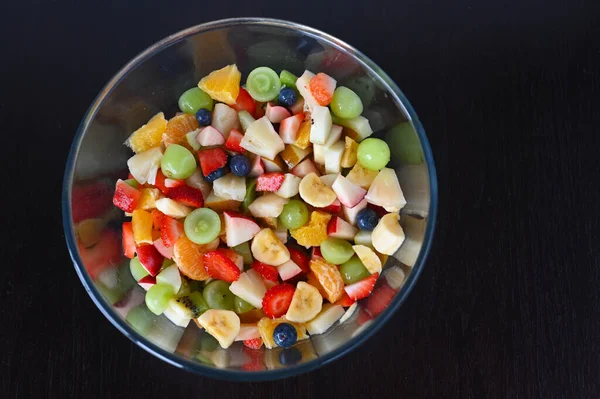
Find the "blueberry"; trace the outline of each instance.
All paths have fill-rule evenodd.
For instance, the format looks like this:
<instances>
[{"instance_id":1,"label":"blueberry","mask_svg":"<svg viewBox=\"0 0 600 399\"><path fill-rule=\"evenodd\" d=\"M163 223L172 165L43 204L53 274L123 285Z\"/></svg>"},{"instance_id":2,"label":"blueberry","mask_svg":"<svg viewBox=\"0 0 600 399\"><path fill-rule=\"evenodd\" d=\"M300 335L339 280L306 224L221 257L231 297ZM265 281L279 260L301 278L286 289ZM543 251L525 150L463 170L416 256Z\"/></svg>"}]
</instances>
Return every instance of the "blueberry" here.
<instances>
[{"instance_id":1,"label":"blueberry","mask_svg":"<svg viewBox=\"0 0 600 399\"><path fill-rule=\"evenodd\" d=\"M200 126L206 126L210 125L212 120L212 115L211 113L208 109L202 108L197 111L196 116Z\"/></svg>"},{"instance_id":2,"label":"blueberry","mask_svg":"<svg viewBox=\"0 0 600 399\"><path fill-rule=\"evenodd\" d=\"M358 213L356 221L359 229L364 230L371 231L377 226L378 222L378 218L377 214L374 210L369 208L365 208Z\"/></svg>"},{"instance_id":3,"label":"blueberry","mask_svg":"<svg viewBox=\"0 0 600 399\"><path fill-rule=\"evenodd\" d=\"M237 176L243 177L249 174L251 168L249 160L243 155L238 154L232 157L230 161L229 167L230 167L232 173Z\"/></svg>"},{"instance_id":4,"label":"blueberry","mask_svg":"<svg viewBox=\"0 0 600 399\"><path fill-rule=\"evenodd\" d=\"M283 88L279 93L278 100L279 104L288 107L290 107L295 104L297 100L297 96L295 91L291 88Z\"/></svg>"},{"instance_id":5,"label":"blueberry","mask_svg":"<svg viewBox=\"0 0 600 399\"><path fill-rule=\"evenodd\" d=\"M226 168L221 168L217 169L212 172L207 176L205 178L207 181L212 183L213 182L219 178L224 176L226 173Z\"/></svg>"},{"instance_id":6,"label":"blueberry","mask_svg":"<svg viewBox=\"0 0 600 399\"><path fill-rule=\"evenodd\" d=\"M289 348L294 345L297 341L297 332L294 326L288 323L281 323L275 327L273 334L274 343L283 348Z\"/></svg>"},{"instance_id":7,"label":"blueberry","mask_svg":"<svg viewBox=\"0 0 600 399\"><path fill-rule=\"evenodd\" d=\"M294 365L300 362L302 358L302 353L296 348L288 348L290 349L285 349L280 352L279 355L279 360L282 365Z\"/></svg>"}]
</instances>

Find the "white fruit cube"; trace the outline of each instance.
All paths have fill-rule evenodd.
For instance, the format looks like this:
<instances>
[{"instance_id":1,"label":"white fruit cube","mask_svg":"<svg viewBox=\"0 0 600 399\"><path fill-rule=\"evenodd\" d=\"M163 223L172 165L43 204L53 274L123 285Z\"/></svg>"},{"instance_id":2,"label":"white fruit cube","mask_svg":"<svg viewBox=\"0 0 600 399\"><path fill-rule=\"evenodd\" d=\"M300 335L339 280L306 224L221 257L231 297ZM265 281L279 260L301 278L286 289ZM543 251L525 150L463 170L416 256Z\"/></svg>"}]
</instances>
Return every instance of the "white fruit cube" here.
<instances>
[{"instance_id":1,"label":"white fruit cube","mask_svg":"<svg viewBox=\"0 0 600 399\"><path fill-rule=\"evenodd\" d=\"M397 175L393 169L387 168L383 168L377 175L373 181L365 197L369 203L383 207L389 212L397 212L403 208L406 204L406 201L400 186Z\"/></svg>"},{"instance_id":2,"label":"white fruit cube","mask_svg":"<svg viewBox=\"0 0 600 399\"><path fill-rule=\"evenodd\" d=\"M163 155L159 147L155 147L135 155L128 159L127 164L130 172L133 176L140 184L144 184L153 180L154 180Z\"/></svg>"},{"instance_id":3,"label":"white fruit cube","mask_svg":"<svg viewBox=\"0 0 600 399\"><path fill-rule=\"evenodd\" d=\"M246 190L246 180L244 177L236 176L230 173L213 182L213 190L216 196L227 199L238 201L243 201L245 196Z\"/></svg>"},{"instance_id":4,"label":"white fruit cube","mask_svg":"<svg viewBox=\"0 0 600 399\"><path fill-rule=\"evenodd\" d=\"M311 119L310 142L314 144L324 144L327 142L332 126L332 120L329 108L316 105L312 110Z\"/></svg>"},{"instance_id":5,"label":"white fruit cube","mask_svg":"<svg viewBox=\"0 0 600 399\"><path fill-rule=\"evenodd\" d=\"M271 159L275 159L276 155L284 149L284 144L281 138L274 129L272 124L266 117L262 117L249 125L243 138L240 143L241 147L257 155Z\"/></svg>"},{"instance_id":6,"label":"white fruit cube","mask_svg":"<svg viewBox=\"0 0 600 399\"><path fill-rule=\"evenodd\" d=\"M290 260L277 267L278 272L282 280L286 281L296 276L302 272L302 270L294 261Z\"/></svg>"},{"instance_id":7,"label":"white fruit cube","mask_svg":"<svg viewBox=\"0 0 600 399\"><path fill-rule=\"evenodd\" d=\"M305 107L304 105L305 110L311 111L314 107L319 105L314 98L310 90L310 83L311 79L316 75L306 69L303 74L297 79L296 84L297 89L300 94L304 99Z\"/></svg>"},{"instance_id":8,"label":"white fruit cube","mask_svg":"<svg viewBox=\"0 0 600 399\"><path fill-rule=\"evenodd\" d=\"M302 179L290 173L286 173L283 183L279 189L275 194L283 198L290 198L298 194L300 183Z\"/></svg>"},{"instance_id":9,"label":"white fruit cube","mask_svg":"<svg viewBox=\"0 0 600 399\"><path fill-rule=\"evenodd\" d=\"M338 176L338 174L334 173L330 174L328 174L326 175L320 176L321 181L329 187L331 188L333 184Z\"/></svg>"},{"instance_id":10,"label":"white fruit cube","mask_svg":"<svg viewBox=\"0 0 600 399\"><path fill-rule=\"evenodd\" d=\"M332 188L336 194L341 203L349 208L353 208L364 198L367 193L367 191L351 182L346 178L340 174L336 179L332 185Z\"/></svg>"},{"instance_id":11,"label":"white fruit cube","mask_svg":"<svg viewBox=\"0 0 600 399\"><path fill-rule=\"evenodd\" d=\"M240 125L238 115L236 111L225 104L221 103L217 103L214 107L211 125L220 132L221 132L225 139L227 139L231 130L235 128L236 129L240 129Z\"/></svg>"},{"instance_id":12,"label":"white fruit cube","mask_svg":"<svg viewBox=\"0 0 600 399\"><path fill-rule=\"evenodd\" d=\"M262 300L266 292L266 289L261 276L255 269L251 269L241 274L237 281L232 282L229 288L231 292L249 303L257 309L262 309Z\"/></svg>"},{"instance_id":13,"label":"white fruit cube","mask_svg":"<svg viewBox=\"0 0 600 399\"><path fill-rule=\"evenodd\" d=\"M259 197L249 205L248 209L254 217L278 217L281 213L285 204L289 201L288 200L279 196L274 193L268 193L260 197Z\"/></svg>"}]
</instances>

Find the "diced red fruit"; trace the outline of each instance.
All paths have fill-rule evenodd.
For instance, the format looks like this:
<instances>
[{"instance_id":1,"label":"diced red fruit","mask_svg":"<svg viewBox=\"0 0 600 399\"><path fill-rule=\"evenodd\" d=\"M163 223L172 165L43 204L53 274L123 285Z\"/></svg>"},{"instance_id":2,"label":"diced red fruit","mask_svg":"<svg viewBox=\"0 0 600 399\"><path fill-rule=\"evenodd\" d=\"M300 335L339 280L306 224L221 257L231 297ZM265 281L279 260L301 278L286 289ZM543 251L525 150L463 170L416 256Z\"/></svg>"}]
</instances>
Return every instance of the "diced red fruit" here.
<instances>
[{"instance_id":1,"label":"diced red fruit","mask_svg":"<svg viewBox=\"0 0 600 399\"><path fill-rule=\"evenodd\" d=\"M254 116L255 119L258 119L264 116L265 116L265 110L263 106L265 104L257 101L256 104Z\"/></svg>"},{"instance_id":2,"label":"diced red fruit","mask_svg":"<svg viewBox=\"0 0 600 399\"><path fill-rule=\"evenodd\" d=\"M226 253L218 249L217 250L208 252L203 255L203 263L206 270L210 277L228 282L232 282L237 280L241 274L240 270L232 260L227 257Z\"/></svg>"},{"instance_id":3,"label":"diced red fruit","mask_svg":"<svg viewBox=\"0 0 600 399\"><path fill-rule=\"evenodd\" d=\"M153 223L153 229L158 230L162 229L161 228L163 217L165 216L162 212L157 209L153 209L151 212L151 215Z\"/></svg>"},{"instance_id":4,"label":"diced red fruit","mask_svg":"<svg viewBox=\"0 0 600 399\"><path fill-rule=\"evenodd\" d=\"M167 189L171 189L176 187L183 186L185 185L185 181L181 180L166 178L164 182L165 186Z\"/></svg>"},{"instance_id":5,"label":"diced red fruit","mask_svg":"<svg viewBox=\"0 0 600 399\"><path fill-rule=\"evenodd\" d=\"M386 281L377 286L369 297L365 301L363 306L365 310L369 312L374 318L384 311L393 299L397 291L391 288Z\"/></svg>"},{"instance_id":6,"label":"diced red fruit","mask_svg":"<svg viewBox=\"0 0 600 399\"><path fill-rule=\"evenodd\" d=\"M341 205L340 201L336 198L334 202L330 205L324 208L321 209L324 211L332 214L336 214L340 212L341 210Z\"/></svg>"},{"instance_id":7,"label":"diced red fruit","mask_svg":"<svg viewBox=\"0 0 600 399\"><path fill-rule=\"evenodd\" d=\"M349 297L357 301L366 297L370 295L373 290L375 283L380 273L375 273L357 282L350 285L345 286L344 289Z\"/></svg>"},{"instance_id":8,"label":"diced red fruit","mask_svg":"<svg viewBox=\"0 0 600 399\"><path fill-rule=\"evenodd\" d=\"M348 307L355 303L356 301L349 297L347 293L345 291L342 295L342 297L335 303L344 307Z\"/></svg>"},{"instance_id":9,"label":"diced red fruit","mask_svg":"<svg viewBox=\"0 0 600 399\"><path fill-rule=\"evenodd\" d=\"M225 151L221 148L211 148L198 151L198 156L203 175L206 177L207 176L214 171L223 167L227 165L227 155Z\"/></svg>"},{"instance_id":10,"label":"diced red fruit","mask_svg":"<svg viewBox=\"0 0 600 399\"><path fill-rule=\"evenodd\" d=\"M225 143L225 138L222 132L211 126L207 126L201 130L196 136L196 140L201 146L206 147L222 145Z\"/></svg>"},{"instance_id":11,"label":"diced red fruit","mask_svg":"<svg viewBox=\"0 0 600 399\"><path fill-rule=\"evenodd\" d=\"M169 189L167 196L172 199L185 205L196 208L200 208L204 205L204 201L203 196L201 190L185 185Z\"/></svg>"},{"instance_id":12,"label":"diced red fruit","mask_svg":"<svg viewBox=\"0 0 600 399\"><path fill-rule=\"evenodd\" d=\"M331 102L334 92L336 85L336 81L329 76L323 73L319 73L312 78L309 85L311 93L317 102L322 106L327 106Z\"/></svg>"},{"instance_id":13,"label":"diced red fruit","mask_svg":"<svg viewBox=\"0 0 600 399\"><path fill-rule=\"evenodd\" d=\"M261 175L265 172L265 167L261 157L257 155L256 155L253 160L251 165L251 169L248 175L248 177L257 177Z\"/></svg>"},{"instance_id":14,"label":"diced red fruit","mask_svg":"<svg viewBox=\"0 0 600 399\"><path fill-rule=\"evenodd\" d=\"M319 258L323 259L323 257L320 250L320 247L316 246L313 246L311 252L311 259Z\"/></svg>"},{"instance_id":15,"label":"diced red fruit","mask_svg":"<svg viewBox=\"0 0 600 399\"><path fill-rule=\"evenodd\" d=\"M116 184L115 192L113 198L113 204L122 210L126 212L132 213L136 208L138 204L141 194L140 190L134 188L129 185L124 181L119 179Z\"/></svg>"},{"instance_id":16,"label":"diced red fruit","mask_svg":"<svg viewBox=\"0 0 600 399\"><path fill-rule=\"evenodd\" d=\"M112 194L112 192L109 186L103 182L95 182L86 184L73 186L72 191L72 218L74 223L77 223L83 220L93 218L98 218L102 216L110 206L110 201Z\"/></svg>"},{"instance_id":17,"label":"diced red fruit","mask_svg":"<svg viewBox=\"0 0 600 399\"><path fill-rule=\"evenodd\" d=\"M256 270L263 278L269 281L278 282L278 271L276 267L269 265L263 263L258 261L253 261L252 268Z\"/></svg>"},{"instance_id":18,"label":"diced red fruit","mask_svg":"<svg viewBox=\"0 0 600 399\"><path fill-rule=\"evenodd\" d=\"M274 106L269 101L266 108L265 115L270 122L275 123L279 123L285 119L291 116L290 112L285 108L281 106Z\"/></svg>"},{"instance_id":19,"label":"diced red fruit","mask_svg":"<svg viewBox=\"0 0 600 399\"><path fill-rule=\"evenodd\" d=\"M164 257L168 259L172 259L174 254L174 248L172 247L168 247L166 246L161 238L157 239L159 240L155 240L153 244L160 254Z\"/></svg>"},{"instance_id":20,"label":"diced red fruit","mask_svg":"<svg viewBox=\"0 0 600 399\"><path fill-rule=\"evenodd\" d=\"M139 280L138 283L141 287L147 291L148 290L154 285L156 284L156 277L150 275L146 275Z\"/></svg>"},{"instance_id":21,"label":"diced red fruit","mask_svg":"<svg viewBox=\"0 0 600 399\"><path fill-rule=\"evenodd\" d=\"M343 219L338 216L333 216L330 220L327 227L327 235L334 238L338 238L346 240L352 240L356 234L358 230Z\"/></svg>"},{"instance_id":22,"label":"diced red fruit","mask_svg":"<svg viewBox=\"0 0 600 399\"><path fill-rule=\"evenodd\" d=\"M256 191L261 191L274 192L278 191L282 184L285 178L284 174L280 172L275 172L271 173L266 173L261 175L257 177Z\"/></svg>"},{"instance_id":23,"label":"diced red fruit","mask_svg":"<svg viewBox=\"0 0 600 399\"><path fill-rule=\"evenodd\" d=\"M225 148L231 151L232 151L244 154L247 151L240 145L241 141L244 136L243 133L240 132L236 129L232 129L230 132L229 136L225 144Z\"/></svg>"},{"instance_id":24,"label":"diced red fruit","mask_svg":"<svg viewBox=\"0 0 600 399\"><path fill-rule=\"evenodd\" d=\"M143 244L136 247L136 251L138 255L138 259L146 271L152 276L156 276L161 269L164 258L156 248L151 244Z\"/></svg>"},{"instance_id":25,"label":"diced red fruit","mask_svg":"<svg viewBox=\"0 0 600 399\"><path fill-rule=\"evenodd\" d=\"M112 230L104 230L95 245L89 248L85 248L82 244L78 243L79 253L84 266L93 280L103 271L118 264L122 258L121 238L118 233Z\"/></svg>"},{"instance_id":26,"label":"diced red fruit","mask_svg":"<svg viewBox=\"0 0 600 399\"><path fill-rule=\"evenodd\" d=\"M133 233L132 222L124 222L122 225L122 242L123 246L124 254L127 258L132 259L135 255L135 245Z\"/></svg>"},{"instance_id":27,"label":"diced red fruit","mask_svg":"<svg viewBox=\"0 0 600 399\"><path fill-rule=\"evenodd\" d=\"M256 107L255 101L245 89L240 87L239 93L235 104L230 106L238 112L244 110L248 112L253 116L255 115Z\"/></svg>"},{"instance_id":28,"label":"diced red fruit","mask_svg":"<svg viewBox=\"0 0 600 399\"><path fill-rule=\"evenodd\" d=\"M262 339L260 338L253 338L255 339L245 340L243 341L244 345L249 348L252 349L259 349L262 347L263 343Z\"/></svg>"},{"instance_id":29,"label":"diced red fruit","mask_svg":"<svg viewBox=\"0 0 600 399\"><path fill-rule=\"evenodd\" d=\"M160 228L161 238L163 242L166 247L174 247L175 243L184 233L184 228L183 223L171 217L164 215L161 224Z\"/></svg>"},{"instance_id":30,"label":"diced red fruit","mask_svg":"<svg viewBox=\"0 0 600 399\"><path fill-rule=\"evenodd\" d=\"M284 284L277 285L269 289L264 295L262 303L263 310L268 317L277 318L285 315L292 301L295 289L291 284L284 283Z\"/></svg>"},{"instance_id":31,"label":"diced red fruit","mask_svg":"<svg viewBox=\"0 0 600 399\"><path fill-rule=\"evenodd\" d=\"M302 250L293 246L289 245L287 247L290 253L290 259L297 265L302 269L303 273L309 273L310 269L309 262L310 264L310 259L306 253ZM317 248L319 247L314 247Z\"/></svg>"},{"instance_id":32,"label":"diced red fruit","mask_svg":"<svg viewBox=\"0 0 600 399\"><path fill-rule=\"evenodd\" d=\"M367 207L375 211L378 217L380 218L386 215L388 213L383 207L373 204L369 203L368 202Z\"/></svg>"},{"instance_id":33,"label":"diced red fruit","mask_svg":"<svg viewBox=\"0 0 600 399\"><path fill-rule=\"evenodd\" d=\"M233 250L229 248L222 248L218 250L221 252L235 264L241 272L243 269L243 257L239 254Z\"/></svg>"},{"instance_id":34,"label":"diced red fruit","mask_svg":"<svg viewBox=\"0 0 600 399\"><path fill-rule=\"evenodd\" d=\"M225 211L224 214L226 234L226 239L228 247L233 247L247 241L251 240L260 230L259 225L251 218L238 212L232 211Z\"/></svg>"},{"instance_id":35,"label":"diced red fruit","mask_svg":"<svg viewBox=\"0 0 600 399\"><path fill-rule=\"evenodd\" d=\"M157 172L155 180L155 184L154 186L159 189L162 193L166 195L169 189L166 185L165 183L166 177L162 172L160 168L159 168Z\"/></svg>"}]
</instances>

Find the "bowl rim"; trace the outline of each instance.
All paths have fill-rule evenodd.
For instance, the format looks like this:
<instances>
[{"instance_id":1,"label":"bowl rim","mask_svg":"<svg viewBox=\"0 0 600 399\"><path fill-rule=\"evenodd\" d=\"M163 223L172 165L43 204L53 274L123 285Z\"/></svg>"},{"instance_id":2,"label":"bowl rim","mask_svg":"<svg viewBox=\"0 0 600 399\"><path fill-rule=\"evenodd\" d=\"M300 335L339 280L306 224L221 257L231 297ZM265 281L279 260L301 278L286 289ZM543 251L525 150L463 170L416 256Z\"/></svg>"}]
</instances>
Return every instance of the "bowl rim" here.
<instances>
[{"instance_id":1,"label":"bowl rim","mask_svg":"<svg viewBox=\"0 0 600 399\"><path fill-rule=\"evenodd\" d=\"M78 127L68 155L63 182L62 195L62 217L66 243L76 272L89 296L101 312L119 331L144 350L173 366L202 375L223 380L251 381L276 380L308 372L340 358L359 346L381 329L404 302L412 290L422 271L432 243L437 218L438 196L436 169L429 142L424 129L408 99L388 75L376 64L361 52L338 38L308 26L285 20L266 18L243 17L218 20L197 25L177 32L153 44L137 55L117 72L96 96ZM252 372L215 368L182 358L155 345L137 332L122 319L104 299L93 283L85 269L79 255L74 237L71 209L71 192L74 175L74 167L84 133L104 100L129 72L160 51L188 37L202 32L229 27L236 25L266 26L297 30L308 36L326 41L332 46L354 57L370 72L378 77L381 83L393 94L395 102L401 107L415 128L422 146L429 177L430 199L429 213L421 250L409 276L401 291L381 314L358 334L337 348L323 356L297 365L278 369Z\"/></svg>"}]
</instances>

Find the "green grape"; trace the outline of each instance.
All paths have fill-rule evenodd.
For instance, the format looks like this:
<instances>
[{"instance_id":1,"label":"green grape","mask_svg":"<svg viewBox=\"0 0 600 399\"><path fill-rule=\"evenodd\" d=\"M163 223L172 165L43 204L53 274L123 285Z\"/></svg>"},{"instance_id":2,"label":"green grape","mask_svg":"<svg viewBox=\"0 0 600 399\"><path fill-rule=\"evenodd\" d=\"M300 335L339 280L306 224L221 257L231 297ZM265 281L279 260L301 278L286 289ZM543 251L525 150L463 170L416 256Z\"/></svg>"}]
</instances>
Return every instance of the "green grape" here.
<instances>
[{"instance_id":1,"label":"green grape","mask_svg":"<svg viewBox=\"0 0 600 399\"><path fill-rule=\"evenodd\" d=\"M244 242L232 248L235 251L242 256L244 260L244 264L250 264L254 261L250 247L249 242Z\"/></svg>"},{"instance_id":2,"label":"green grape","mask_svg":"<svg viewBox=\"0 0 600 399\"><path fill-rule=\"evenodd\" d=\"M291 88L296 89L296 82L298 78L297 76L286 70L282 70L279 76L280 81L282 86Z\"/></svg>"},{"instance_id":3,"label":"green grape","mask_svg":"<svg viewBox=\"0 0 600 399\"><path fill-rule=\"evenodd\" d=\"M238 112L238 118L240 122L243 132L247 132L246 131L250 125L251 124L255 121L255 118L248 112L244 110L242 110Z\"/></svg>"},{"instance_id":4,"label":"green grape","mask_svg":"<svg viewBox=\"0 0 600 399\"><path fill-rule=\"evenodd\" d=\"M157 315L162 314L167 308L170 300L175 294L174 290L172 286L168 284L154 284L147 292L145 298L146 305L150 311Z\"/></svg>"},{"instance_id":5,"label":"green grape","mask_svg":"<svg viewBox=\"0 0 600 399\"><path fill-rule=\"evenodd\" d=\"M137 281L138 281L149 274L146 270L142 265L137 256L134 257L134 258L130 260L130 268L131 274L137 283Z\"/></svg>"},{"instance_id":6,"label":"green grape","mask_svg":"<svg viewBox=\"0 0 600 399\"><path fill-rule=\"evenodd\" d=\"M234 310L234 294L229 289L229 283L221 280L212 280L204 289L202 294L209 307L212 309Z\"/></svg>"},{"instance_id":7,"label":"green grape","mask_svg":"<svg viewBox=\"0 0 600 399\"><path fill-rule=\"evenodd\" d=\"M351 284L359 281L364 278L368 277L370 274L369 272L361 261L357 256L353 256L347 262L343 263L340 267L340 272L345 284Z\"/></svg>"},{"instance_id":8,"label":"green grape","mask_svg":"<svg viewBox=\"0 0 600 399\"><path fill-rule=\"evenodd\" d=\"M354 251L351 244L347 241L337 238L330 237L322 242L320 248L322 254L325 260L330 263L337 264L341 264L347 262L354 255Z\"/></svg>"},{"instance_id":9,"label":"green grape","mask_svg":"<svg viewBox=\"0 0 600 399\"><path fill-rule=\"evenodd\" d=\"M193 154L186 148L180 145L172 144L165 151L161 161L161 170L166 177L176 179L186 179L194 173L196 169L196 161Z\"/></svg>"},{"instance_id":10,"label":"green grape","mask_svg":"<svg viewBox=\"0 0 600 399\"><path fill-rule=\"evenodd\" d=\"M253 180L247 181L246 192L245 197L242 204L242 207L245 212L248 212L248 206L255 200L256 196L256 179L251 179Z\"/></svg>"},{"instance_id":11,"label":"green grape","mask_svg":"<svg viewBox=\"0 0 600 399\"><path fill-rule=\"evenodd\" d=\"M186 138L187 142L193 150L198 151L201 147L201 146L196 139L197 135L198 135L197 131L193 131L186 134Z\"/></svg>"},{"instance_id":12,"label":"green grape","mask_svg":"<svg viewBox=\"0 0 600 399\"><path fill-rule=\"evenodd\" d=\"M142 335L146 335L149 331L153 324L156 317L143 303L133 308L127 313L126 320L131 326L135 330Z\"/></svg>"},{"instance_id":13,"label":"green grape","mask_svg":"<svg viewBox=\"0 0 600 399\"><path fill-rule=\"evenodd\" d=\"M180 110L185 113L195 115L197 111L201 108L205 108L212 111L214 103L212 98L198 87L194 87L184 92L180 97L178 103Z\"/></svg>"},{"instance_id":14,"label":"green grape","mask_svg":"<svg viewBox=\"0 0 600 399\"><path fill-rule=\"evenodd\" d=\"M359 144L357 152L357 158L360 165L369 170L378 171L384 168L390 160L390 149L386 142L380 139L374 138L367 138Z\"/></svg>"},{"instance_id":15,"label":"green grape","mask_svg":"<svg viewBox=\"0 0 600 399\"><path fill-rule=\"evenodd\" d=\"M281 83L279 77L275 71L267 67L259 67L251 71L246 82L246 88L251 96L257 101L264 102L271 100L277 97L281 87Z\"/></svg>"},{"instance_id":16,"label":"green grape","mask_svg":"<svg viewBox=\"0 0 600 399\"><path fill-rule=\"evenodd\" d=\"M139 187L139 183L134 179L128 179L123 181L128 184L130 186L134 188L138 188Z\"/></svg>"},{"instance_id":17,"label":"green grape","mask_svg":"<svg viewBox=\"0 0 600 399\"><path fill-rule=\"evenodd\" d=\"M207 244L217 238L221 230L221 222L218 214L209 208L200 208L193 211L185 218L184 225L184 230L187 237L193 242L197 244Z\"/></svg>"},{"instance_id":18,"label":"green grape","mask_svg":"<svg viewBox=\"0 0 600 399\"><path fill-rule=\"evenodd\" d=\"M363 106L359 96L350 89L341 85L335 90L330 106L332 112L337 116L341 118L350 119L359 116L363 110Z\"/></svg>"},{"instance_id":19,"label":"green grape","mask_svg":"<svg viewBox=\"0 0 600 399\"><path fill-rule=\"evenodd\" d=\"M236 296L235 295L234 302L234 309L235 313L240 314L250 311L251 310L255 308L250 304L241 298Z\"/></svg>"},{"instance_id":20,"label":"green grape","mask_svg":"<svg viewBox=\"0 0 600 399\"><path fill-rule=\"evenodd\" d=\"M301 227L307 223L309 218L309 212L306 204L302 201L295 199L291 199L288 203L284 205L283 209L279 217L279 220L284 227L291 230Z\"/></svg>"}]
</instances>

